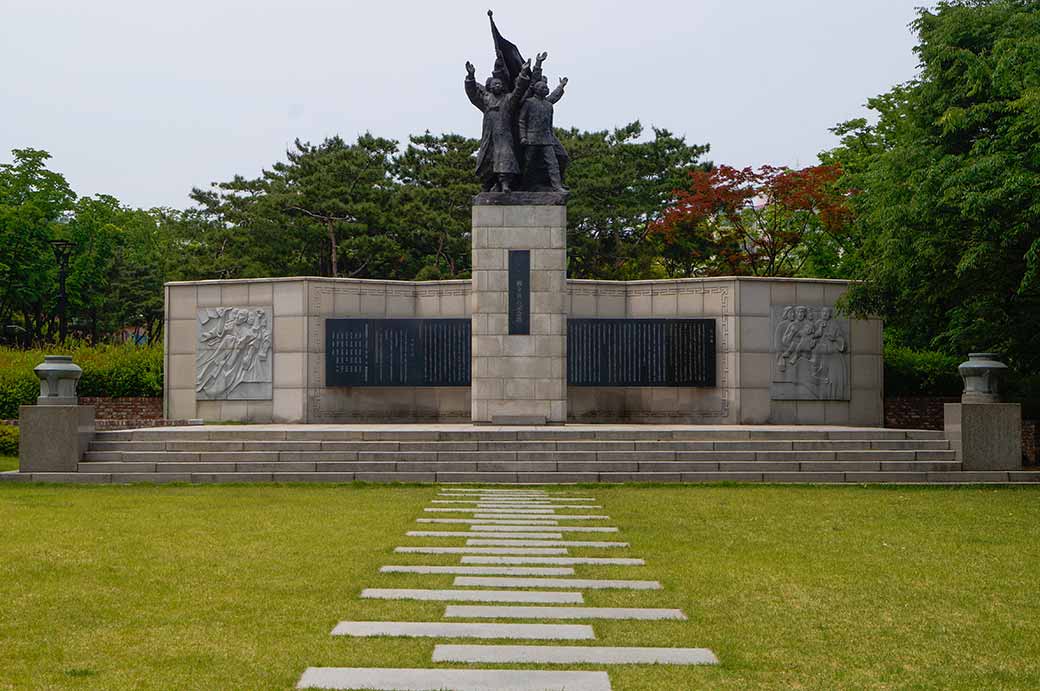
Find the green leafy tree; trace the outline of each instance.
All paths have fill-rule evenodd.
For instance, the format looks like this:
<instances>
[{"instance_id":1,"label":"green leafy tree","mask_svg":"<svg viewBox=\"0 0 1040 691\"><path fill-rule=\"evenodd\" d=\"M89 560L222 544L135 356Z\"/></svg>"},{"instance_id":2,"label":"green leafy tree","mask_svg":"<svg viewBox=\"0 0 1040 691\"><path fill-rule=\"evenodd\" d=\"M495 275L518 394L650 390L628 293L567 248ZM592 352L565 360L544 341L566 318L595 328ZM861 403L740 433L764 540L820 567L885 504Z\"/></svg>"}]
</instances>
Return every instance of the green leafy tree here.
<instances>
[{"instance_id":1,"label":"green leafy tree","mask_svg":"<svg viewBox=\"0 0 1040 691\"><path fill-rule=\"evenodd\" d=\"M393 216L401 234L409 237L414 250L413 262L418 266L414 276L422 281L467 276L470 265L470 241L472 197L480 192L480 185L474 173L475 157L480 141L454 134L432 135L427 131L424 135L411 137L407 149L394 160L394 173L399 183Z\"/></svg>"},{"instance_id":2,"label":"green leafy tree","mask_svg":"<svg viewBox=\"0 0 1040 691\"><path fill-rule=\"evenodd\" d=\"M708 152L708 145L688 145L684 139L666 130L653 128L653 139L642 141L643 127L638 121L612 131L589 132L557 130L558 137L572 159L564 181L571 191L568 207L569 274L576 278L630 279L663 276L664 271L659 262L659 246L648 235L651 225L675 199L675 190L687 186L690 171L711 168L699 159Z\"/></svg>"},{"instance_id":3,"label":"green leafy tree","mask_svg":"<svg viewBox=\"0 0 1040 691\"><path fill-rule=\"evenodd\" d=\"M989 349L1005 352L1022 371L1040 371L1040 115L1040 3L1035 0L965 0L939 3L934 10L921 9L914 26L919 37L920 76L867 103L879 115L876 126L859 119L838 126L842 145L822 156L825 162L839 162L846 172L842 183L854 196L856 249L850 265L866 283L852 291L849 304L858 312L883 315L895 340L913 348L934 348L953 354Z\"/></svg>"},{"instance_id":4,"label":"green leafy tree","mask_svg":"<svg viewBox=\"0 0 1040 691\"><path fill-rule=\"evenodd\" d=\"M72 206L76 197L62 175L47 168L46 163L50 156L46 151L28 148L12 150L13 162L0 164L0 326L8 339L16 333L24 335L24 341L35 341L46 335L53 320L53 304L56 294L56 265L49 243L57 231L59 217Z\"/></svg>"}]
</instances>

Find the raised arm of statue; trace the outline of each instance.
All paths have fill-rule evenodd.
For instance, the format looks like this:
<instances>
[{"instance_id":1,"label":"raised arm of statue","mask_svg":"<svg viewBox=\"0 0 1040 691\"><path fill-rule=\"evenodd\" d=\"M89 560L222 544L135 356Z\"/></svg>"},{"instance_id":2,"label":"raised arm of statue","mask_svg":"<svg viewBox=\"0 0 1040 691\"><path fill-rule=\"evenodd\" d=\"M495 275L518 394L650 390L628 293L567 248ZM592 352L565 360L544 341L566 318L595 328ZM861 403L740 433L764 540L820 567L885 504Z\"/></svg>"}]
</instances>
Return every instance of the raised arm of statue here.
<instances>
[{"instance_id":1,"label":"raised arm of statue","mask_svg":"<svg viewBox=\"0 0 1040 691\"><path fill-rule=\"evenodd\" d=\"M547 100L555 104L563 97L565 88L568 82L568 78L562 77L560 80L559 85L547 96Z\"/></svg>"},{"instance_id":2,"label":"raised arm of statue","mask_svg":"<svg viewBox=\"0 0 1040 691\"><path fill-rule=\"evenodd\" d=\"M484 88L475 81L475 67L469 62L466 63L467 75L465 82L465 90L468 97L471 102L476 108L482 112L485 110L484 95Z\"/></svg>"},{"instance_id":3,"label":"raised arm of statue","mask_svg":"<svg viewBox=\"0 0 1040 691\"><path fill-rule=\"evenodd\" d=\"M515 113L517 108L521 105L531 83L531 63L529 59L524 65L516 80L514 88L510 96L510 107Z\"/></svg>"}]
</instances>

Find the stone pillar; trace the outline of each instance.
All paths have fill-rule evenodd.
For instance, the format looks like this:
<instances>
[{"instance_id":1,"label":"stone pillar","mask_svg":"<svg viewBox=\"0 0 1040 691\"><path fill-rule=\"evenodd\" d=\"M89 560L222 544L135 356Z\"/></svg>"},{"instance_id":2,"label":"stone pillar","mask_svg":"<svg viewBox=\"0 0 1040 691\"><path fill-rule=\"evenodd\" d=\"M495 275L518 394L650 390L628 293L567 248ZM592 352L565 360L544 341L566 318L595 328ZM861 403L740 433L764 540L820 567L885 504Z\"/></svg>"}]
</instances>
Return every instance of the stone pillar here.
<instances>
[{"instance_id":1,"label":"stone pillar","mask_svg":"<svg viewBox=\"0 0 1040 691\"><path fill-rule=\"evenodd\" d=\"M484 193L474 199L472 230L472 369L471 377L472 419L475 423L506 424L561 424L566 421L567 407L565 353L566 317L566 209L563 196L552 193Z\"/></svg>"},{"instance_id":2,"label":"stone pillar","mask_svg":"<svg viewBox=\"0 0 1040 691\"><path fill-rule=\"evenodd\" d=\"M39 472L76 472L80 461L94 435L95 425L95 407L78 405L77 383L82 374L81 368L74 364L70 356L45 356L45 362L34 368L41 387L36 406L21 406L19 410L19 471L24 473Z\"/></svg>"},{"instance_id":3,"label":"stone pillar","mask_svg":"<svg viewBox=\"0 0 1040 691\"><path fill-rule=\"evenodd\" d=\"M1004 470L1020 470L1022 466L1021 409L1019 404L1000 402L1000 382L1008 367L996 360L996 355L991 353L971 353L968 360L958 368L965 385L961 403L944 404L944 428L949 442L964 470L971 471Z\"/></svg>"}]
</instances>

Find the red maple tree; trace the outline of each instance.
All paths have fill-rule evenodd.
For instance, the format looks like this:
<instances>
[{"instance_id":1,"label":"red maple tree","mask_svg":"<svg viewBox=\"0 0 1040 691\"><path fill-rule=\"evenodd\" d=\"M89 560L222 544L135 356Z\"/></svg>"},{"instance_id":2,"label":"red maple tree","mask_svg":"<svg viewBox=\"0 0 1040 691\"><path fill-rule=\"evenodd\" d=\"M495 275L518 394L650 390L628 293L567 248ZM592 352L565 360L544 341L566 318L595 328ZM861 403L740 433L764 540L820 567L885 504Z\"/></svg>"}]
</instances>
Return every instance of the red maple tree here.
<instances>
[{"instance_id":1,"label":"red maple tree","mask_svg":"<svg viewBox=\"0 0 1040 691\"><path fill-rule=\"evenodd\" d=\"M833 185L843 173L838 165L822 165L796 170L771 166L739 169L723 165L709 171L691 171L689 188L676 190L676 200L650 229L664 244L663 259L671 275L732 275L787 276L797 274L820 244L832 239L849 223L850 213L845 197Z\"/></svg>"}]
</instances>

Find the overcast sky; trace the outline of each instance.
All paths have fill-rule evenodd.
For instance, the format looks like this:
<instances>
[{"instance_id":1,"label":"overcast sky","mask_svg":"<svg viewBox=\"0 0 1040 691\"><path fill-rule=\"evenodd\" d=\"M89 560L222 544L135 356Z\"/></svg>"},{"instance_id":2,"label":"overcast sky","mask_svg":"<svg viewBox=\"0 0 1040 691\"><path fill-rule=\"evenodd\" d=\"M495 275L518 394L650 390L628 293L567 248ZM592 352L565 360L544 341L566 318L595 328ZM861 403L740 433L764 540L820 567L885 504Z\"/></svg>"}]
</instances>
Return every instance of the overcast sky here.
<instances>
[{"instance_id":1,"label":"overcast sky","mask_svg":"<svg viewBox=\"0 0 1040 691\"><path fill-rule=\"evenodd\" d=\"M401 141L424 130L479 136L481 117L463 95L464 62L471 59L483 80L494 60L484 0L365 0L0 0L0 161L8 161L10 148L36 147L53 153L52 168L64 173L78 194L108 193L133 206L187 206L189 189L240 174L252 177L279 158L296 137L314 142L336 133L350 140L366 130ZM599 131L636 120L684 135L690 143L710 143L712 161L734 165L812 165L818 152L836 143L827 128L863 113L866 99L915 76L914 38L908 27L923 0L533 0L492 5L500 31L528 56L548 50L545 70L553 86L562 74L571 78L566 96L556 109L556 125Z\"/></svg>"}]
</instances>

